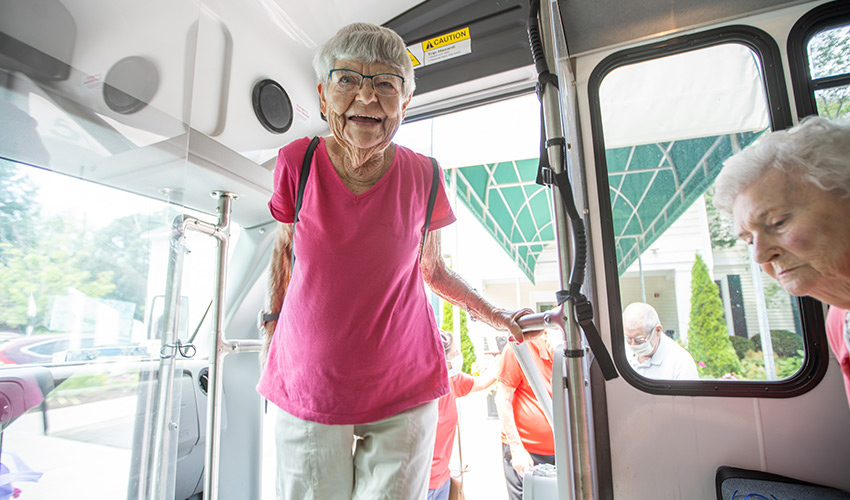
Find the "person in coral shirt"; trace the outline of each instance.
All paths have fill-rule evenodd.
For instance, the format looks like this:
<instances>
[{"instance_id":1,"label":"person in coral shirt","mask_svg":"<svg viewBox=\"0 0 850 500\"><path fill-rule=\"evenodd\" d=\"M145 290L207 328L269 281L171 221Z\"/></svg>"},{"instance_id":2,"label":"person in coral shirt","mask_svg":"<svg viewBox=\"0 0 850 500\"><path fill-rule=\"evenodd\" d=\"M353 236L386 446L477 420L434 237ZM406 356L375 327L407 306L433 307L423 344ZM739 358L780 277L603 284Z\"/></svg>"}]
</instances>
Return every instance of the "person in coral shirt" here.
<instances>
[{"instance_id":1,"label":"person in coral shirt","mask_svg":"<svg viewBox=\"0 0 850 500\"><path fill-rule=\"evenodd\" d=\"M502 426L503 463L509 498L515 500L522 500L523 476L526 470L535 465L546 463L554 465L555 461L554 439L552 429L547 420L544 412L518 362L513 344L509 344L505 349L499 367L497 378L500 383L496 398L496 402ZM546 334L522 343L527 346L535 366L544 381L550 381L553 367L553 352ZM551 384L546 384L551 399Z\"/></svg>"},{"instance_id":2,"label":"person in coral shirt","mask_svg":"<svg viewBox=\"0 0 850 500\"><path fill-rule=\"evenodd\" d=\"M441 331L440 335L446 356L450 386L450 393L440 398L438 402L438 419L435 444L427 500L447 500L449 496L451 474L449 468L458 421L456 399L478 391L489 388L496 380L495 370L490 370L479 376L473 376L460 370L463 364L463 355L451 332Z\"/></svg>"}]
</instances>

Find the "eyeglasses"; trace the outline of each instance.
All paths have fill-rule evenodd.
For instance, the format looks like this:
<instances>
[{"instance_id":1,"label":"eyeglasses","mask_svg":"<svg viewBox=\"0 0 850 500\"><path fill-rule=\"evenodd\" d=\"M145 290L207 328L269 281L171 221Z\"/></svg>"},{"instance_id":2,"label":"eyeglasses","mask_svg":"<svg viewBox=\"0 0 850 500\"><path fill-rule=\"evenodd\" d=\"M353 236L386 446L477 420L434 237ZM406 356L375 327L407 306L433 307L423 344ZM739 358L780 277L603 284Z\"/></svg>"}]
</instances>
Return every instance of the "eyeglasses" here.
<instances>
[{"instance_id":1,"label":"eyeglasses","mask_svg":"<svg viewBox=\"0 0 850 500\"><path fill-rule=\"evenodd\" d=\"M653 329L649 334L639 337L632 337L626 336L625 338L627 343L633 345L641 345L649 341L651 337L655 330Z\"/></svg>"},{"instance_id":2,"label":"eyeglasses","mask_svg":"<svg viewBox=\"0 0 850 500\"><path fill-rule=\"evenodd\" d=\"M331 82L337 91L344 94L353 93L359 91L362 86L365 79L371 79L372 87L377 94L385 96L399 96L402 92L404 81L402 76L390 73L383 73L372 75L364 75L356 71L347 69L332 69L329 73L329 77Z\"/></svg>"}]
</instances>

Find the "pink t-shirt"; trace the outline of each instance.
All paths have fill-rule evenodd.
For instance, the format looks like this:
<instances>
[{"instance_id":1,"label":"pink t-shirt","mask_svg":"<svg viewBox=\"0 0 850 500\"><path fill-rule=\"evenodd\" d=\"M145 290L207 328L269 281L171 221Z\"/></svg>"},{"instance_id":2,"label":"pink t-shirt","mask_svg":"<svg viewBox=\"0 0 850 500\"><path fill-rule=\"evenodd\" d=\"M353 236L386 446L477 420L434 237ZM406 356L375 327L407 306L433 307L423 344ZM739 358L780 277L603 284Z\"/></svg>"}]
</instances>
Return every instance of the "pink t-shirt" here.
<instances>
[{"instance_id":1,"label":"pink t-shirt","mask_svg":"<svg viewBox=\"0 0 850 500\"><path fill-rule=\"evenodd\" d=\"M467 396L471 391L474 384L474 378L470 375L462 372L450 378L451 392L439 399L438 406L438 419L434 452L432 460L431 472L428 489L435 489L443 485L450 478L449 462L452 454L453 446L458 420L458 416L455 398Z\"/></svg>"},{"instance_id":2,"label":"pink t-shirt","mask_svg":"<svg viewBox=\"0 0 850 500\"><path fill-rule=\"evenodd\" d=\"M827 318L826 326L828 341L834 354L838 361L843 375L848 401L850 404L850 353L848 353L848 342L845 336L845 320L847 311L836 307L830 307Z\"/></svg>"},{"instance_id":3,"label":"pink t-shirt","mask_svg":"<svg viewBox=\"0 0 850 500\"><path fill-rule=\"evenodd\" d=\"M381 179L366 192L357 196L347 189L332 166L322 139L314 154L294 238L295 265L270 348L267 364L258 384L258 392L285 411L302 419L325 424L355 424L376 421L440 397L448 392L447 369L433 311L427 299L418 258L432 176L431 160L398 145L391 166ZM274 174L275 190L269 205L272 215L282 223L293 223L298 177L309 140L305 137L280 149ZM448 201L441 171L440 184L429 231L437 230L456 220Z\"/></svg>"}]
</instances>

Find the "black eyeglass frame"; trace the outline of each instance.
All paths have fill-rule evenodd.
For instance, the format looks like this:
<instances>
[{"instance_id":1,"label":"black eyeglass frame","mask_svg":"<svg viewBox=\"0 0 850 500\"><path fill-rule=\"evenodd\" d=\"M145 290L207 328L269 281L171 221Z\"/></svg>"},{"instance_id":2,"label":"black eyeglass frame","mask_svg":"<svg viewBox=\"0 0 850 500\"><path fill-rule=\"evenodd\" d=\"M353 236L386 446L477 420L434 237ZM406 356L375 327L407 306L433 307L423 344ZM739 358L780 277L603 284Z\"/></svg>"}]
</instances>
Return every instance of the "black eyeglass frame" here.
<instances>
[{"instance_id":1,"label":"black eyeglass frame","mask_svg":"<svg viewBox=\"0 0 850 500\"><path fill-rule=\"evenodd\" d=\"M626 343L632 345L642 345L650 340L651 336L656 330L656 328L660 325L656 325L649 333L644 336L642 341L638 341L642 337L627 337ZM632 340L630 343L628 339Z\"/></svg>"},{"instance_id":2,"label":"black eyeglass frame","mask_svg":"<svg viewBox=\"0 0 850 500\"><path fill-rule=\"evenodd\" d=\"M400 75L392 73L380 73L372 75L365 75L354 70L346 68L334 68L329 71L328 76L329 82L338 85L333 82L333 73L339 71L344 71L353 73L359 75L361 78L359 85L357 87L358 91L362 87L364 82L367 78L370 79L373 90L380 95L390 95L388 96L402 95L404 91L405 78ZM381 94L374 85L374 78L381 76L392 76L400 79L402 85L399 94Z\"/></svg>"}]
</instances>

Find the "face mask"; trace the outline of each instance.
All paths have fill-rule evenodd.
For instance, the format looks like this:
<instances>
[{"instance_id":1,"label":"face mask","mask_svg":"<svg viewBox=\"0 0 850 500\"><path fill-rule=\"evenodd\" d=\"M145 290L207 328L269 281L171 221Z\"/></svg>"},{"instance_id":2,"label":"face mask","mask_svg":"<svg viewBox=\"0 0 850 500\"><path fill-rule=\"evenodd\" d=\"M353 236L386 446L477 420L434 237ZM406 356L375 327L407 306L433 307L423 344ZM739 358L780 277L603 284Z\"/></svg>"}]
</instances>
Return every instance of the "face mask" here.
<instances>
[{"instance_id":1,"label":"face mask","mask_svg":"<svg viewBox=\"0 0 850 500\"><path fill-rule=\"evenodd\" d=\"M647 339L643 344L635 345L630 344L626 344L627 348L633 353L638 356L649 356L652 352L654 348L651 342L652 334L653 336L654 330L647 338Z\"/></svg>"},{"instance_id":2,"label":"face mask","mask_svg":"<svg viewBox=\"0 0 850 500\"><path fill-rule=\"evenodd\" d=\"M450 378L460 373L463 363L463 357L462 353L457 356L448 360L447 359L448 373L448 377Z\"/></svg>"}]
</instances>

